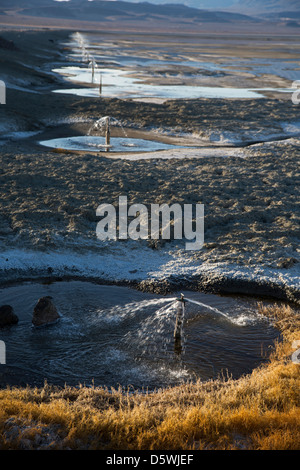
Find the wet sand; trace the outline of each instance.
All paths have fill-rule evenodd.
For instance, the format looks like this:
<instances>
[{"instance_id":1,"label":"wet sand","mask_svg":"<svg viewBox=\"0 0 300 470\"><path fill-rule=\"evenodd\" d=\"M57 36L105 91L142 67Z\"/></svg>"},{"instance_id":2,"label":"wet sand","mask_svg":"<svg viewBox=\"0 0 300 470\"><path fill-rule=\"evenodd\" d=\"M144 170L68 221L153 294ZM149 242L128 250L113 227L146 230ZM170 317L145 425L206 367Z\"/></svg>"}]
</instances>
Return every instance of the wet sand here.
<instances>
[{"instance_id":1,"label":"wet sand","mask_svg":"<svg viewBox=\"0 0 300 470\"><path fill-rule=\"evenodd\" d=\"M0 33L15 43L17 50L0 49L2 65L0 78L7 83L7 98L0 115L1 144L0 278L2 283L38 277L89 277L100 282L129 282L142 289L163 291L182 286L204 290L269 295L299 302L299 139L295 137L285 141L245 146L250 141L259 141L267 135L282 135L282 123L293 123L299 120L299 107L292 104L290 96L282 93L257 100L171 100L159 103L112 99L85 98L53 93L54 89L70 87L68 83L52 72L52 68L65 64L66 46L70 31L22 32ZM205 204L205 244L202 250L188 253L177 240L154 243L150 241L108 243L101 246L96 237L96 207L103 202L117 204L119 195L127 195L129 203ZM127 160L118 155L53 151L37 144L41 138L85 134L88 127L98 118L106 115L115 116L133 132L142 132L153 138L196 144L199 148L145 154L143 159ZM254 42L236 50L234 46L227 54L247 56ZM243 147L226 140L236 130L243 136ZM241 83L254 84L241 71L234 75L240 77ZM273 85L286 85L291 82L274 76ZM268 76L253 80L257 86L268 83ZM221 79L221 85L233 83L230 75ZM271 52L262 48L260 58ZM291 57L290 52L284 51L285 57ZM170 51L174 47L170 38Z\"/></svg>"}]
</instances>

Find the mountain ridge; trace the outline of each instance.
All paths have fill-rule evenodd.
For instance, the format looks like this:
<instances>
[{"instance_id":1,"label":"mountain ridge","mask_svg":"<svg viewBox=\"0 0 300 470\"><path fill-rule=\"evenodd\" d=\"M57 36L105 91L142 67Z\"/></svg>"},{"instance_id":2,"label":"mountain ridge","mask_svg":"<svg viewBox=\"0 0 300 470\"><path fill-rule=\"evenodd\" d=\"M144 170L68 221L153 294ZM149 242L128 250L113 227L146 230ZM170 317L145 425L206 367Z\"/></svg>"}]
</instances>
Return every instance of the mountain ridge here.
<instances>
[{"instance_id":1,"label":"mountain ridge","mask_svg":"<svg viewBox=\"0 0 300 470\"><path fill-rule=\"evenodd\" d=\"M95 20L98 16L102 20L112 17L119 17L123 16L127 19L139 19L141 15L145 18L150 17L158 17L187 18L204 22L220 22L243 21L256 21L255 19L241 13L215 10L204 10L186 6L182 4L172 3L172 0L168 3L159 5L148 2L138 2L138 3L116 0L118 1L93 0L95 1L81 0L71 0L68 2L56 2L52 0L45 0L42 5L36 0L28 0L25 7L20 0L13 0L9 4L15 8L18 7L23 15L43 17L49 18L51 17L87 20ZM7 0L3 2L8 4Z\"/></svg>"},{"instance_id":2,"label":"mountain ridge","mask_svg":"<svg viewBox=\"0 0 300 470\"><path fill-rule=\"evenodd\" d=\"M21 0L1 0L0 11L2 24L9 24L28 25L40 27L71 27L98 28L109 28L113 27L140 30L145 28L153 30L158 29L163 31L165 28L175 30L179 28L196 32L201 28L202 31L228 32L247 31L251 34L261 33L266 34L280 31L288 34L292 31L297 34L300 30L300 10L295 9L299 0L288 0L284 5L292 10L281 12L280 7L284 0L252 0L243 0L243 13L240 8L241 0L229 8L220 10L216 8L202 9L184 5L177 0L171 0L167 3L163 0L153 0L157 4L136 0L127 1L121 0L112 1L102 0L72 0L60 2L53 0L27 0L26 4ZM266 13L260 8L263 3L268 12ZM196 0L181 0L194 4ZM207 4L208 0L203 0L200 4ZM215 0L214 4L220 4L220 0ZM226 0L226 5L230 2L235 0Z\"/></svg>"}]
</instances>

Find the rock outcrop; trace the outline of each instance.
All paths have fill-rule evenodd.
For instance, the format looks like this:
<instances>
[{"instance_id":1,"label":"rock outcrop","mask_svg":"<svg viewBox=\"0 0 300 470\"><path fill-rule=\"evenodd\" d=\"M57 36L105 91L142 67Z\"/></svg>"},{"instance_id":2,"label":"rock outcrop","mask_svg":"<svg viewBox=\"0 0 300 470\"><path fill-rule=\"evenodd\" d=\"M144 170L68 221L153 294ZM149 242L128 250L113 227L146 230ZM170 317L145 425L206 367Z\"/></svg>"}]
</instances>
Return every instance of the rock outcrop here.
<instances>
[{"instance_id":1,"label":"rock outcrop","mask_svg":"<svg viewBox=\"0 0 300 470\"><path fill-rule=\"evenodd\" d=\"M47 296L39 299L34 309L32 323L35 326L41 326L50 324L56 322L60 317L54 304L52 301L52 297Z\"/></svg>"},{"instance_id":2,"label":"rock outcrop","mask_svg":"<svg viewBox=\"0 0 300 470\"><path fill-rule=\"evenodd\" d=\"M3 327L18 323L18 318L16 314L14 313L13 308L9 305L2 305L4 306L0 306L0 328Z\"/></svg>"}]
</instances>

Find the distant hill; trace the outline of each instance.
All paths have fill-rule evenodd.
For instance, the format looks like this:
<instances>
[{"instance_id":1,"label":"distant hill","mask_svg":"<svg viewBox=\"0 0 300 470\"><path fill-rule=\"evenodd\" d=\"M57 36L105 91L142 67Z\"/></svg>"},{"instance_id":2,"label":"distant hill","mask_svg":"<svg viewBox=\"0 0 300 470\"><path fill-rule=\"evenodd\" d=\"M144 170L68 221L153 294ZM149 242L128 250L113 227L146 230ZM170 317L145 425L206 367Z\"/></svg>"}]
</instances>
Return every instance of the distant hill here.
<instances>
[{"instance_id":1,"label":"distant hill","mask_svg":"<svg viewBox=\"0 0 300 470\"><path fill-rule=\"evenodd\" d=\"M291 13L296 11L300 11L300 0L239 0L236 4L229 8L228 10L246 14L256 16L265 16L272 17L276 16L279 17L282 13L287 12Z\"/></svg>"},{"instance_id":2,"label":"distant hill","mask_svg":"<svg viewBox=\"0 0 300 470\"><path fill-rule=\"evenodd\" d=\"M233 6L238 0L171 0L170 4L171 3L176 4L183 4L189 7L201 9L216 10L224 10L229 7ZM166 0L148 0L155 4L165 4L169 2ZM142 2L144 0L130 0L134 3Z\"/></svg>"},{"instance_id":3,"label":"distant hill","mask_svg":"<svg viewBox=\"0 0 300 470\"><path fill-rule=\"evenodd\" d=\"M118 19L122 17L128 20L140 20L169 18L180 19L189 19L195 21L219 23L217 22L223 22L227 23L241 21L258 21L246 15L236 12L229 12L214 10L201 10L176 3L164 4L158 5L145 2L140 2L136 3L121 1L110 1L96 0L92 1L84 0L71 0L67 2L56 2L53 0L29 0L25 2L22 0L1 0L1 9L18 9L19 14L38 17L53 18L72 19L90 21L100 21Z\"/></svg>"},{"instance_id":4,"label":"distant hill","mask_svg":"<svg viewBox=\"0 0 300 470\"><path fill-rule=\"evenodd\" d=\"M0 0L0 12L2 24L34 25L38 27L72 27L97 28L101 25L105 28L115 27L120 28L124 27L130 30L144 30L143 28L163 31L167 28L174 30L180 29L195 31L202 30L220 32L248 31L252 34L259 32L266 34L282 31L294 29L294 33L300 33L300 0L181 0L185 4L179 4L180 0L170 0L169 4L162 0L152 0L156 4L138 0L125 1L85 0L73 0L65 1L41 0ZM199 9L202 4L205 8Z\"/></svg>"}]
</instances>

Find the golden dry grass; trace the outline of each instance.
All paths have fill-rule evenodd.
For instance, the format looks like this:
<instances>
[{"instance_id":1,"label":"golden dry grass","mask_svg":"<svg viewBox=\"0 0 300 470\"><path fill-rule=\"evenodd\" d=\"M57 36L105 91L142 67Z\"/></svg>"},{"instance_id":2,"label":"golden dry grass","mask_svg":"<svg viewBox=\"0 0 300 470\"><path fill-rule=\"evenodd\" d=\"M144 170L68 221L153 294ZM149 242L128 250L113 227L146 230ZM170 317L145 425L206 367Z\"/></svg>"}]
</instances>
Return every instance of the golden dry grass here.
<instances>
[{"instance_id":1,"label":"golden dry grass","mask_svg":"<svg viewBox=\"0 0 300 470\"><path fill-rule=\"evenodd\" d=\"M255 450L300 450L300 365L291 361L293 341L300 339L300 315L289 306L277 306L270 308L260 306L261 313L273 319L282 333L282 340L276 344L268 362L247 375L236 380L228 379L194 383L143 394L130 390L80 387L76 388L68 387L61 389L46 385L42 388L9 388L0 391L0 449L36 448L59 449L82 449L173 450L211 449L226 450L244 449Z\"/></svg>"}]
</instances>

